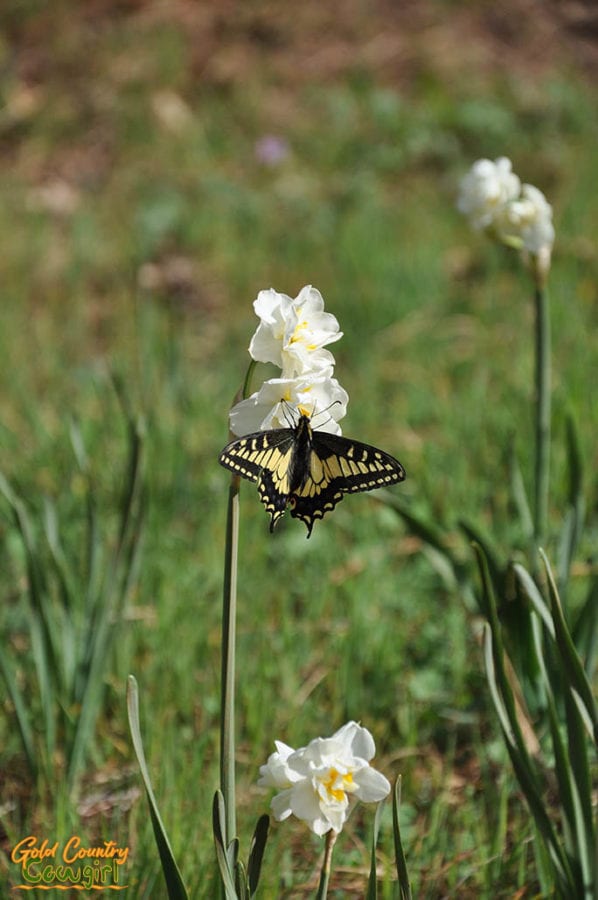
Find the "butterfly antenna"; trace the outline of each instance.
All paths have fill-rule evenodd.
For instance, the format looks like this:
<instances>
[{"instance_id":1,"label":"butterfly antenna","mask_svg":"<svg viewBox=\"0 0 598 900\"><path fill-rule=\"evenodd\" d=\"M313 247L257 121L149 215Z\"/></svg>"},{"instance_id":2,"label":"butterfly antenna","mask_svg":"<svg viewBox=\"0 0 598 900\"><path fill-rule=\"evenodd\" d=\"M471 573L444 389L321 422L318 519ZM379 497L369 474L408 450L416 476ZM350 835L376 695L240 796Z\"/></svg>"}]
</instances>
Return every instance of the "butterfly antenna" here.
<instances>
[{"instance_id":1,"label":"butterfly antenna","mask_svg":"<svg viewBox=\"0 0 598 900\"><path fill-rule=\"evenodd\" d=\"M282 410L284 418L289 428L295 428L295 423L293 417L288 411L291 407L288 401L281 397L280 403Z\"/></svg>"},{"instance_id":2,"label":"butterfly antenna","mask_svg":"<svg viewBox=\"0 0 598 900\"><path fill-rule=\"evenodd\" d=\"M341 400L337 400L332 402L329 406L320 411L316 413L315 406L312 415L312 420L317 416L322 415L330 410L335 404L340 404ZM332 419L332 415L329 415L328 418L321 423L316 427L320 428Z\"/></svg>"}]
</instances>

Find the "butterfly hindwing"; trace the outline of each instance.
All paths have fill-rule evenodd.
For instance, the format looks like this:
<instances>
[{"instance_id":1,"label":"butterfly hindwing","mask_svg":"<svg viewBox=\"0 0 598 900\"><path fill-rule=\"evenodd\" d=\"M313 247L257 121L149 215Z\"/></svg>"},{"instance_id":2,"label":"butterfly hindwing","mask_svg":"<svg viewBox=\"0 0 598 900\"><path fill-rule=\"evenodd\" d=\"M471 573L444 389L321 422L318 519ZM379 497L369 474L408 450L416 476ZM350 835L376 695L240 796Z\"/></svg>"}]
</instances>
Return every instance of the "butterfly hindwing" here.
<instances>
[{"instance_id":1,"label":"butterfly hindwing","mask_svg":"<svg viewBox=\"0 0 598 900\"><path fill-rule=\"evenodd\" d=\"M262 503L271 517L270 531L289 505L293 517L301 519L306 525L310 536L315 521L333 509L346 493L367 491L399 482L405 478L404 468L396 459L383 451L366 444L336 435L312 430L308 416L301 416L296 427L254 433L229 443L220 456L221 464L240 476L258 483L258 492Z\"/></svg>"}]
</instances>

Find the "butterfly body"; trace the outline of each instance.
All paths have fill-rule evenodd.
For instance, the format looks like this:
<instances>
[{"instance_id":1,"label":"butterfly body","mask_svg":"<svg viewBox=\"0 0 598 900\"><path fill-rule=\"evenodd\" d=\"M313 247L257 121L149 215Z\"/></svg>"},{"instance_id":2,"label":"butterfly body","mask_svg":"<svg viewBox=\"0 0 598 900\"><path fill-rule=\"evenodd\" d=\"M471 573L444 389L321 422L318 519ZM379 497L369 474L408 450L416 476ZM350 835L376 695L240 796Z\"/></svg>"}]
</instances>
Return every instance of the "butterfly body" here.
<instances>
[{"instance_id":1,"label":"butterfly body","mask_svg":"<svg viewBox=\"0 0 598 900\"><path fill-rule=\"evenodd\" d=\"M270 531L289 505L292 516L300 519L306 524L309 537L316 519L320 519L337 505L346 493L366 491L400 482L405 479L405 472L398 460L379 449L347 438L312 429L309 416L301 414L295 427L257 432L233 441L226 446L218 459L224 467L251 481L257 481L260 499L271 517Z\"/></svg>"}]
</instances>

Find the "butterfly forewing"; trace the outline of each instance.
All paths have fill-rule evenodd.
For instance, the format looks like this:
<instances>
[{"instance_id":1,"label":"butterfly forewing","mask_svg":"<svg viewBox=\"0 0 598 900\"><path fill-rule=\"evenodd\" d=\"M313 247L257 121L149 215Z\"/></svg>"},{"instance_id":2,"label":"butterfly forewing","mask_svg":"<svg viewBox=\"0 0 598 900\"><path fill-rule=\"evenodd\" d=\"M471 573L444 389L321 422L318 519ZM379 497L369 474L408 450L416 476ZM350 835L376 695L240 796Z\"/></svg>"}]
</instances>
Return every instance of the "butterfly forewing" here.
<instances>
[{"instance_id":1,"label":"butterfly forewing","mask_svg":"<svg viewBox=\"0 0 598 900\"><path fill-rule=\"evenodd\" d=\"M294 429L285 429L257 432L235 440L229 443L222 451L219 458L221 465L233 472L251 481L258 481L263 470L277 472L284 465L283 461L292 451L294 439Z\"/></svg>"},{"instance_id":2,"label":"butterfly forewing","mask_svg":"<svg viewBox=\"0 0 598 900\"><path fill-rule=\"evenodd\" d=\"M401 464L389 454L375 447L351 439L314 431L312 453L316 454L329 478L330 484L338 487L341 492L354 492L367 491L400 482L405 479L405 471Z\"/></svg>"}]
</instances>

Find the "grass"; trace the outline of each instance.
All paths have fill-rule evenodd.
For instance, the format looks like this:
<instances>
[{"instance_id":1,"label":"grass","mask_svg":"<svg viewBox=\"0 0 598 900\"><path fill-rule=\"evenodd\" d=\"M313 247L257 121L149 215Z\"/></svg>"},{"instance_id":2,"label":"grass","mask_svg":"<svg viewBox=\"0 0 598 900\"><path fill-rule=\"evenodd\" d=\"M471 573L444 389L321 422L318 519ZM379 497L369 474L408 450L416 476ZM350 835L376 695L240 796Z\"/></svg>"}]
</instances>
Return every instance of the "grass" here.
<instances>
[{"instance_id":1,"label":"grass","mask_svg":"<svg viewBox=\"0 0 598 900\"><path fill-rule=\"evenodd\" d=\"M0 179L0 274L2 283L0 468L25 500L37 539L43 544L45 497L57 509L72 564L79 555L81 484L73 474L70 416L81 422L98 510L116 520L127 446L109 372L122 378L131 409L145 417L147 511L138 581L127 601L103 680L103 706L76 793L64 791L58 753L53 796L26 770L9 698L3 700L0 727L4 848L28 834L113 839L132 847L127 871L132 897L161 896L159 866L126 723L125 684L129 671L137 675L146 755L158 802L191 897L213 897L214 857L209 824L213 790L217 784L220 598L227 477L215 460L227 437L227 410L246 368L246 347L255 325L251 302L259 289L271 285L294 296L306 281L319 287L346 335L334 348L338 378L352 397L344 433L395 451L409 473L400 497L455 533L458 516L479 522L508 547L507 447L513 435L529 483L532 312L528 286L515 260L470 235L452 207L456 180L476 156L508 153L524 178L542 187L555 205L558 241L551 286L554 344L556 448L552 473L553 529L566 487L561 446L566 412L576 415L584 459L591 461L598 415L590 373L596 370L595 233L596 95L576 72L556 67L522 84L496 73L477 89L465 73L445 81L430 62L408 87L358 67L335 79L278 83L265 60L249 68L250 77L201 81L186 27L175 19L168 27L143 15L69 17L69 4L60 4L43 54L44 6L33 3L22 21L10 7L4 15L17 44L28 52L32 75L8 64L0 86L6 105L0 137L8 161ZM239 604L238 781L240 838L243 848L268 801L254 786L275 737L297 746L356 717L375 734L380 769L403 778L403 834L415 897L532 897L538 888L531 823L512 779L485 686L475 618L463 598L448 590L393 513L368 496L348 498L306 543L301 525L286 520L272 537L254 488L243 484ZM275 827L264 859L263 896L303 896L315 890L321 844L289 824ZM1 509L2 637L25 680L33 651L23 621L26 594L25 563L6 503ZM361 896L367 877L372 820L364 813L351 820L336 849L332 896ZM254 141L268 131L285 135L292 152L277 168L264 167L254 157ZM392 830L387 809L380 839L381 867L392 870ZM593 527L580 558L591 557ZM2 879L15 867L1 860Z\"/></svg>"}]
</instances>

